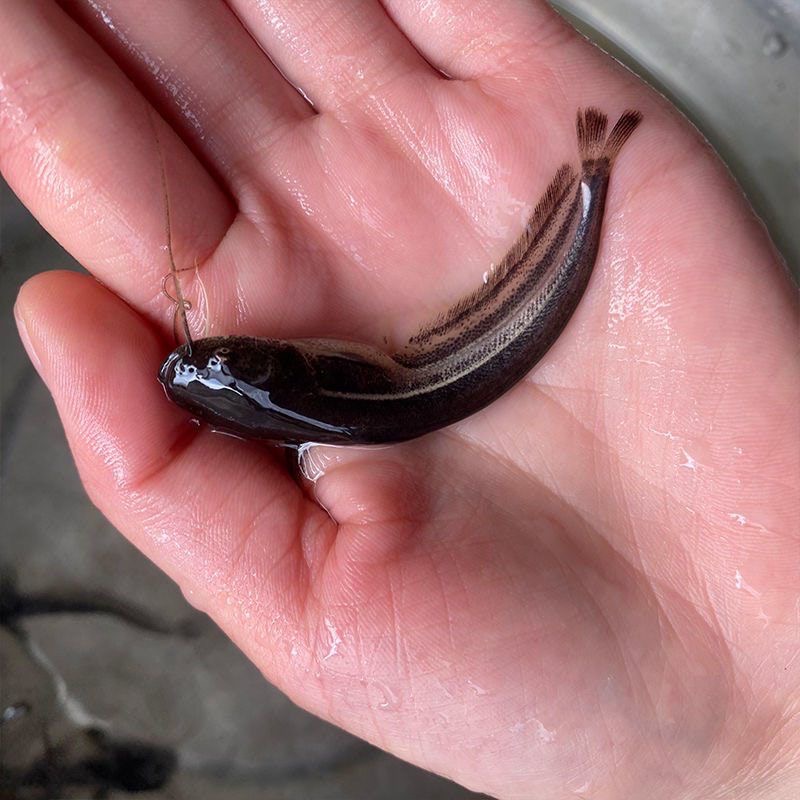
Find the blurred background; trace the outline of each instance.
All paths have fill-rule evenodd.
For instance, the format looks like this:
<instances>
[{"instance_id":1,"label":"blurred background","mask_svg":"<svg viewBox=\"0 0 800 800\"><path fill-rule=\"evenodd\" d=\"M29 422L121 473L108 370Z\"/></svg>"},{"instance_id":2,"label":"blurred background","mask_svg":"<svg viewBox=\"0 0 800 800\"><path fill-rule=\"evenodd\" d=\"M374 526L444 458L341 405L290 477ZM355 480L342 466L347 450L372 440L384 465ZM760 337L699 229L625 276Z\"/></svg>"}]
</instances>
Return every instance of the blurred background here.
<instances>
[{"instance_id":1,"label":"blurred background","mask_svg":"<svg viewBox=\"0 0 800 800\"><path fill-rule=\"evenodd\" d=\"M0 185L2 207L0 290L0 519L0 800L94 797L122 798L135 794L147 798L333 800L477 797L458 786L403 763L301 711L267 683L206 617L190 607L175 586L127 543L90 504L80 484L51 401L19 345L11 310L18 287L29 275L48 268L80 268L44 232L4 185ZM800 6L796 0L672 0L668 3L643 3L639 0L558 0L557 7L587 35L665 93L697 124L729 165L797 278L800 252Z\"/></svg>"}]
</instances>

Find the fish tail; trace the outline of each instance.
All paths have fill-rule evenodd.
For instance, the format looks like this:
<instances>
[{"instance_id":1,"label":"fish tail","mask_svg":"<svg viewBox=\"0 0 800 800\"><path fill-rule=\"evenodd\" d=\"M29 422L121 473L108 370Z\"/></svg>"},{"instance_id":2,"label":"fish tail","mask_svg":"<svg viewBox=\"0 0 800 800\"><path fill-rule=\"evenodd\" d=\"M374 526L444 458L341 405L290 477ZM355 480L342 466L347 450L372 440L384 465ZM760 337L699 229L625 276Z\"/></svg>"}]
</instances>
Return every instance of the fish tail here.
<instances>
[{"instance_id":1,"label":"fish tail","mask_svg":"<svg viewBox=\"0 0 800 800\"><path fill-rule=\"evenodd\" d=\"M576 129L580 154L583 162L598 160L602 156L607 124L607 115L594 107L577 110Z\"/></svg>"},{"instance_id":2,"label":"fish tail","mask_svg":"<svg viewBox=\"0 0 800 800\"><path fill-rule=\"evenodd\" d=\"M622 148L642 120L642 115L638 110L628 109L621 116L613 128L605 144L603 151L603 156L612 164Z\"/></svg>"},{"instance_id":3,"label":"fish tail","mask_svg":"<svg viewBox=\"0 0 800 800\"><path fill-rule=\"evenodd\" d=\"M606 114L593 107L578 110L576 121L576 129L581 159L584 165L595 165L600 161L604 161L609 166L615 159L623 146L641 121L643 115L638 111L629 109L624 112L614 126L607 139L606 132L608 121Z\"/></svg>"}]
</instances>

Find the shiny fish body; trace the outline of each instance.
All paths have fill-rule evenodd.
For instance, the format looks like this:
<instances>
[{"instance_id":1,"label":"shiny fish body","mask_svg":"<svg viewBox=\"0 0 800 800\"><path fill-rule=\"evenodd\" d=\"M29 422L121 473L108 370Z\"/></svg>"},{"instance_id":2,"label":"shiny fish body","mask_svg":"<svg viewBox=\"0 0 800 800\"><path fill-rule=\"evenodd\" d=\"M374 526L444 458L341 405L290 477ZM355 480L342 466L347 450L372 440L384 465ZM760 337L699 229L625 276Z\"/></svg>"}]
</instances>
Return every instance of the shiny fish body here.
<instances>
[{"instance_id":1,"label":"shiny fish body","mask_svg":"<svg viewBox=\"0 0 800 800\"><path fill-rule=\"evenodd\" d=\"M606 139L607 117L593 107L578 112L576 124L581 169L566 163L558 169L522 233L484 285L416 334L403 349L391 355L369 345L326 339L276 340L237 336L212 337L185 344L171 353L158 374L169 398L215 428L246 438L258 438L289 445L312 442L346 445L400 442L445 427L486 407L524 377L558 338L577 306L589 279L597 255L610 173L616 156L642 119L637 111L625 111Z\"/></svg>"}]
</instances>

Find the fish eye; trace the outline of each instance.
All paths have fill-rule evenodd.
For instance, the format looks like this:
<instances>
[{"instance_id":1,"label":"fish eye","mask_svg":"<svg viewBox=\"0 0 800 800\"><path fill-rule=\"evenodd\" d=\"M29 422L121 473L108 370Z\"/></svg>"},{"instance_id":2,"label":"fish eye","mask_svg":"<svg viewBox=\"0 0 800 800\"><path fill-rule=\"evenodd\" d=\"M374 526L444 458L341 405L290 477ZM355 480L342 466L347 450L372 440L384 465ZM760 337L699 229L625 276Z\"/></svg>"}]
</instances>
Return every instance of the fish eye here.
<instances>
[{"instance_id":1,"label":"fish eye","mask_svg":"<svg viewBox=\"0 0 800 800\"><path fill-rule=\"evenodd\" d=\"M208 362L208 366L214 369L218 369L228 360L227 357L230 352L230 349L226 347L222 347L215 350Z\"/></svg>"}]
</instances>

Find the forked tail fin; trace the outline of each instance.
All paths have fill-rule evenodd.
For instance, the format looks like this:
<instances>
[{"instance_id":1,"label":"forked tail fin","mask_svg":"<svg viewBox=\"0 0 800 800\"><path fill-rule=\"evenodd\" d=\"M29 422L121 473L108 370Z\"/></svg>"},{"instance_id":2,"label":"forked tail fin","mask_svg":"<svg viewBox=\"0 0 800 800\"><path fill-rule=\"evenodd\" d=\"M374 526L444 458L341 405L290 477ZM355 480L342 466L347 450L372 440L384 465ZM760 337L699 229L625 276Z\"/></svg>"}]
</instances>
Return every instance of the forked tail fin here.
<instances>
[{"instance_id":1,"label":"forked tail fin","mask_svg":"<svg viewBox=\"0 0 800 800\"><path fill-rule=\"evenodd\" d=\"M614 126L608 138L605 137L608 122L606 114L593 107L578 110L576 121L576 129L581 159L584 162L595 162L601 159L607 161L609 165L614 161L621 149L643 118L639 111L630 109L624 112Z\"/></svg>"}]
</instances>

